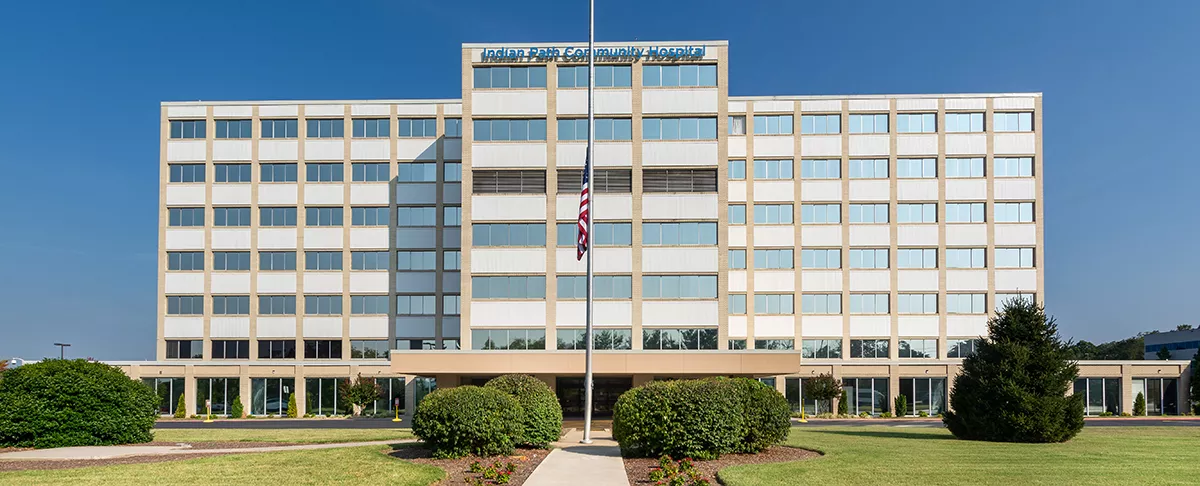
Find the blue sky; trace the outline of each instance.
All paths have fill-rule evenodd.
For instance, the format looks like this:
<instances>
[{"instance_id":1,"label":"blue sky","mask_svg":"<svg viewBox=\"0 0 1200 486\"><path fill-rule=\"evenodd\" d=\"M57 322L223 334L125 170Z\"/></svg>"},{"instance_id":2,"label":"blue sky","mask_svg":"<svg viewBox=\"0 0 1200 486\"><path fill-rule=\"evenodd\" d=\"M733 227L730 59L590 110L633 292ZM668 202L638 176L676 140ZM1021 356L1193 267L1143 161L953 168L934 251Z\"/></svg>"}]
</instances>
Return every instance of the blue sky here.
<instances>
[{"instance_id":1,"label":"blue sky","mask_svg":"<svg viewBox=\"0 0 1200 486\"><path fill-rule=\"evenodd\" d=\"M105 359L150 359L155 338L156 230L159 101L168 100L459 98L460 43L586 40L586 1L432 2L404 1L11 2L0 17L0 226L0 356L35 358L57 354L53 341L74 342L71 354ZM1200 74L1200 2L793 2L598 1L597 40L730 40L730 95L1041 91L1044 95L1046 303L1066 336L1100 342L1197 320L1196 278L1200 273L1200 197L1193 187L1200 179L1194 132Z\"/></svg>"}]
</instances>

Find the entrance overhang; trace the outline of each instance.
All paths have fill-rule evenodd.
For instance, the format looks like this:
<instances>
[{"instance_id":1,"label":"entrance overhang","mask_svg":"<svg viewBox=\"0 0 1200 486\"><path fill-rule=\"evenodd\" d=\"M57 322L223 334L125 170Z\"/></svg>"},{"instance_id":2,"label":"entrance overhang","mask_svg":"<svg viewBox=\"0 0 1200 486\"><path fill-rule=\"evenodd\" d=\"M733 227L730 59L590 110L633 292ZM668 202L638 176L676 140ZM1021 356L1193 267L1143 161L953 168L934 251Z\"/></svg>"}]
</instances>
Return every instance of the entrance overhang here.
<instances>
[{"instance_id":1,"label":"entrance overhang","mask_svg":"<svg viewBox=\"0 0 1200 486\"><path fill-rule=\"evenodd\" d=\"M625 351L596 351L593 356L593 369L596 374L619 375L643 374L662 375L726 375L773 376L798 373L801 368L801 353L797 351L694 350L680 351L661 351L629 350ZM585 364L585 353L579 351L431 350L393 350L390 354L391 370L396 373L419 375L455 374L462 375L492 375L512 373L539 374L583 374Z\"/></svg>"}]
</instances>

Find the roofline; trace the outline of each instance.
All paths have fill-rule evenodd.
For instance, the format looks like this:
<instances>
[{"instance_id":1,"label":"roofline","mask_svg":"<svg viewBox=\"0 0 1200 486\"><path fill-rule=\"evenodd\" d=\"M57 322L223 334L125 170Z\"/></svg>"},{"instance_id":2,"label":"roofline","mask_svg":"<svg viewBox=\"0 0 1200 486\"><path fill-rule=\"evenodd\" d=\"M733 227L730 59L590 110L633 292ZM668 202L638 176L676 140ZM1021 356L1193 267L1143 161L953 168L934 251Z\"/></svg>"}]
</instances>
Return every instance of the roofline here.
<instances>
[{"instance_id":1,"label":"roofline","mask_svg":"<svg viewBox=\"0 0 1200 486\"><path fill-rule=\"evenodd\" d=\"M246 100L190 101L162 101L160 106L237 106L256 105L260 106L283 105L296 105L300 104L311 105L344 104L462 104L462 99L376 99L372 100Z\"/></svg>"},{"instance_id":2,"label":"roofline","mask_svg":"<svg viewBox=\"0 0 1200 486\"><path fill-rule=\"evenodd\" d=\"M917 94L867 94L845 95L774 95L752 96L728 96L729 101L780 101L846 99L879 99L902 98L928 99L949 98L992 98L1015 97L1042 97L1042 92L1018 92L1016 93L962 93L940 94L931 93Z\"/></svg>"},{"instance_id":3,"label":"roofline","mask_svg":"<svg viewBox=\"0 0 1200 486\"><path fill-rule=\"evenodd\" d=\"M597 42L596 45L605 47L616 46L695 46L699 45L708 46L728 46L729 40L663 41L647 41L637 40L635 41L613 41ZM587 40L555 42L531 42L487 43L463 43L461 47L465 48L526 47L560 47L566 45L574 46L580 44L586 44Z\"/></svg>"},{"instance_id":4,"label":"roofline","mask_svg":"<svg viewBox=\"0 0 1200 486\"><path fill-rule=\"evenodd\" d=\"M379 99L369 100L362 99L358 100L228 100L206 101L162 101L160 106L241 106L254 105L261 106L284 105L323 105L348 104L377 105L381 104L392 105L446 104L450 105L463 103L461 99ZM1014 93L963 93L941 94L867 94L845 95L774 95L752 96L729 96L728 101L790 101L844 99L850 100L861 99L887 99L896 98L919 99L1033 97L1042 97L1042 92L1016 92Z\"/></svg>"}]
</instances>

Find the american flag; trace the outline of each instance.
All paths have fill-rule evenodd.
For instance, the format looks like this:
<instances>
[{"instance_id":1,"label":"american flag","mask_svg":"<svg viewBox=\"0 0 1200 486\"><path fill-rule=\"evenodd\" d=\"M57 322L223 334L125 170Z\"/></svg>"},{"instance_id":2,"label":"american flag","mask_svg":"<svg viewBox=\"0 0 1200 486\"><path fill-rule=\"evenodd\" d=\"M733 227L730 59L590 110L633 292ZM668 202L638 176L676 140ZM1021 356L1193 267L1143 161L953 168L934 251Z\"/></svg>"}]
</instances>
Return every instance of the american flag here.
<instances>
[{"instance_id":1,"label":"american flag","mask_svg":"<svg viewBox=\"0 0 1200 486\"><path fill-rule=\"evenodd\" d=\"M590 160L585 159L585 166L583 171L582 182L581 197L579 211L577 234L577 261L581 260L588 249L589 239L588 229L589 213L590 206L589 201L589 180L588 176L590 164Z\"/></svg>"}]
</instances>

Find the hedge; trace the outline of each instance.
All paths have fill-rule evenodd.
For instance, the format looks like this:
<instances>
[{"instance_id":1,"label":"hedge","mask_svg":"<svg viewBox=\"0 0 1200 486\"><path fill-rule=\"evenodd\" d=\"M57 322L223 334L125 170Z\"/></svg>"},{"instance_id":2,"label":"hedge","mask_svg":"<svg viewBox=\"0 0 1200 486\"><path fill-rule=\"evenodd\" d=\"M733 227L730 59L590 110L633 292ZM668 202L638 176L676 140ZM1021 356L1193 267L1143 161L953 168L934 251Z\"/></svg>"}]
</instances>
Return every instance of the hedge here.
<instances>
[{"instance_id":1,"label":"hedge","mask_svg":"<svg viewBox=\"0 0 1200 486\"><path fill-rule=\"evenodd\" d=\"M437 458L457 458L472 454L480 456L507 455L513 452L517 440L521 435L521 408L516 399L497 389L473 386L436 389L423 398L414 414L412 427L413 433L421 439Z\"/></svg>"},{"instance_id":2,"label":"hedge","mask_svg":"<svg viewBox=\"0 0 1200 486\"><path fill-rule=\"evenodd\" d=\"M739 448L744 426L744 406L736 386L731 381L699 380L656 381L631 389L620 396L614 407L613 430L614 439L618 441L623 455L629 457L658 457L665 454L674 457L690 457L698 459L713 459Z\"/></svg>"},{"instance_id":3,"label":"hedge","mask_svg":"<svg viewBox=\"0 0 1200 486\"><path fill-rule=\"evenodd\" d=\"M546 383L532 376L519 374L499 376L487 382L484 387L495 389L511 396L519 403L522 412L521 435L513 439L519 445L534 447L547 447L561 436L563 419L562 410L555 394Z\"/></svg>"},{"instance_id":4,"label":"hedge","mask_svg":"<svg viewBox=\"0 0 1200 486\"><path fill-rule=\"evenodd\" d=\"M728 379L739 390L744 410L744 418L740 444L733 452L748 453L758 453L787 439L791 426L791 408L785 397L775 389L754 379L740 377Z\"/></svg>"}]
</instances>

